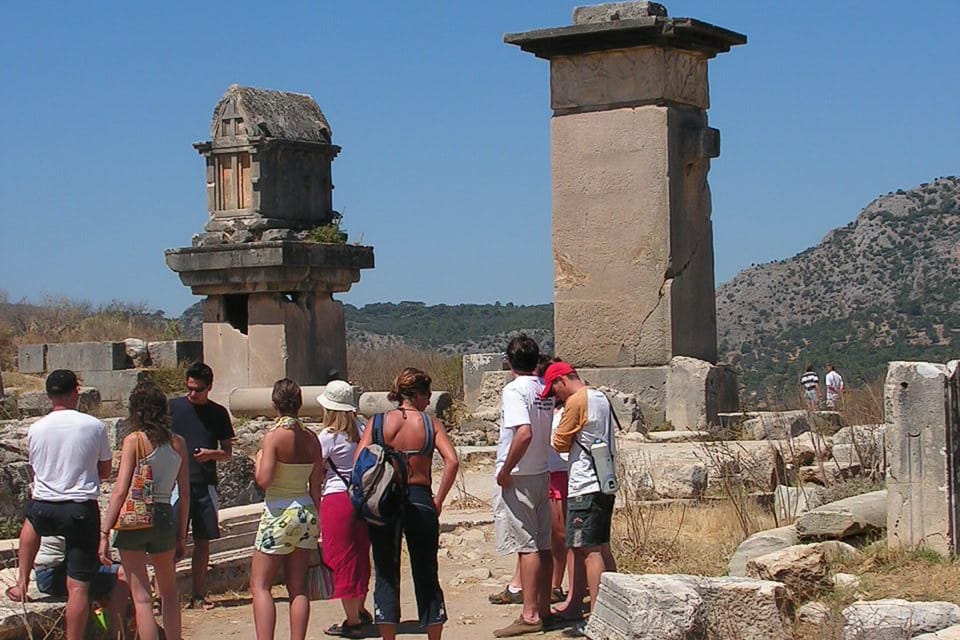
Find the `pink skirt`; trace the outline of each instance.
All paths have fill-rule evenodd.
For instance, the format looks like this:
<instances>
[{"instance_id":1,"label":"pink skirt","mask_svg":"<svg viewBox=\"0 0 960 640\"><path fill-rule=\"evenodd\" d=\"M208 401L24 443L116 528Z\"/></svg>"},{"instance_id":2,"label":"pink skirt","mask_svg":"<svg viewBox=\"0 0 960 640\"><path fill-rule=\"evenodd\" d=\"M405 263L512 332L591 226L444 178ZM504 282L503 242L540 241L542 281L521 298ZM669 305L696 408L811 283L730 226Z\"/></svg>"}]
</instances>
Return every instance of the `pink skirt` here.
<instances>
[{"instance_id":1,"label":"pink skirt","mask_svg":"<svg viewBox=\"0 0 960 640\"><path fill-rule=\"evenodd\" d=\"M333 569L334 581L334 589L333 598L363 598L367 594L371 575L370 544L366 522L357 518L347 492L337 492L322 496L320 507L320 524L324 562Z\"/></svg>"}]
</instances>

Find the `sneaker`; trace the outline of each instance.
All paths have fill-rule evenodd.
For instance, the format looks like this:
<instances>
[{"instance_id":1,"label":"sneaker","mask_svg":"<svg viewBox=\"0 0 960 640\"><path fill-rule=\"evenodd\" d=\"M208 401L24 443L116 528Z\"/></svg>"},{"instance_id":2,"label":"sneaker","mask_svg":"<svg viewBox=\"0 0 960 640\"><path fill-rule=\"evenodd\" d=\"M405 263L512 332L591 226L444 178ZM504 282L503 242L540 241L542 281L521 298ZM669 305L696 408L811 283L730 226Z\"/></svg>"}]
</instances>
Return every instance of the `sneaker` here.
<instances>
[{"instance_id":1,"label":"sneaker","mask_svg":"<svg viewBox=\"0 0 960 640\"><path fill-rule=\"evenodd\" d=\"M508 586L501 591L494 594L490 594L488 597L489 603L497 605L521 604L523 600L522 597L522 590L515 592L511 591Z\"/></svg>"},{"instance_id":2,"label":"sneaker","mask_svg":"<svg viewBox=\"0 0 960 640\"><path fill-rule=\"evenodd\" d=\"M578 638L587 636L585 631L587 622L585 621L580 621L561 632L561 635L565 637L573 637Z\"/></svg>"},{"instance_id":3,"label":"sneaker","mask_svg":"<svg viewBox=\"0 0 960 640\"><path fill-rule=\"evenodd\" d=\"M513 637L528 634L543 632L544 628L542 621L538 621L534 623L528 622L521 615L507 627L493 631L495 637Z\"/></svg>"}]
</instances>

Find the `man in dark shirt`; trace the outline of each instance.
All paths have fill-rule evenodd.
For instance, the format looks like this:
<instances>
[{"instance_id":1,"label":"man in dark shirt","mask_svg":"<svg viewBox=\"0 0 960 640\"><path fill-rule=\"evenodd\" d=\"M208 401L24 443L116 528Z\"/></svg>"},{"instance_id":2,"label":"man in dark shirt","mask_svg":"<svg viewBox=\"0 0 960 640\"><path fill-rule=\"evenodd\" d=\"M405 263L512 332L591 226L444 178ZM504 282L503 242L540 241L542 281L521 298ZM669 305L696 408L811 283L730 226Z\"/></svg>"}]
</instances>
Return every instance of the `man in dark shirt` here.
<instances>
[{"instance_id":1,"label":"man in dark shirt","mask_svg":"<svg viewBox=\"0 0 960 640\"><path fill-rule=\"evenodd\" d=\"M211 608L210 603L206 599L205 581L209 562L209 541L220 537L217 508L217 480L216 461L229 459L232 454L232 438L235 436L227 409L207 398L213 382L213 370L205 363L194 363L186 372L187 396L170 400L173 431L185 439L188 451L193 452L190 462L190 504L189 515L194 543L192 562L193 591L191 601L191 607Z\"/></svg>"}]
</instances>

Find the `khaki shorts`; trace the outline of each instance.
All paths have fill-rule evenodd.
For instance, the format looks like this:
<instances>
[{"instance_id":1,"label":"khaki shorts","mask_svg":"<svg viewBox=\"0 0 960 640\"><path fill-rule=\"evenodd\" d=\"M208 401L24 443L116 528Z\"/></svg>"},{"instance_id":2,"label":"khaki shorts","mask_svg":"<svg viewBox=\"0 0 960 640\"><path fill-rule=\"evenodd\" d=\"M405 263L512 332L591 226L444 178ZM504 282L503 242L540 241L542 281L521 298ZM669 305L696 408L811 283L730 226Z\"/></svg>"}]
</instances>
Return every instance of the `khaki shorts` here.
<instances>
[{"instance_id":1,"label":"khaki shorts","mask_svg":"<svg viewBox=\"0 0 960 640\"><path fill-rule=\"evenodd\" d=\"M548 497L549 473L536 475L522 476L511 476L512 482L508 488L497 487L494 495L493 506L495 530L498 551L502 554L527 553L551 550L551 532L552 520L550 503Z\"/></svg>"}]
</instances>

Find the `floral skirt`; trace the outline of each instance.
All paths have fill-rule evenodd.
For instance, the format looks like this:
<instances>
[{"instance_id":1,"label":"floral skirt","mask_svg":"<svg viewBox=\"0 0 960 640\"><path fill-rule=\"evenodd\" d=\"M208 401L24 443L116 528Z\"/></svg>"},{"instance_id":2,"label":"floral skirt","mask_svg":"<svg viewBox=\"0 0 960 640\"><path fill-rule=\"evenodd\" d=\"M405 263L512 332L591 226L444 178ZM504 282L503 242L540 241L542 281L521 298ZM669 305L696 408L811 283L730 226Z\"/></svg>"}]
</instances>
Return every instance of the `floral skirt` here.
<instances>
[{"instance_id":1,"label":"floral skirt","mask_svg":"<svg viewBox=\"0 0 960 640\"><path fill-rule=\"evenodd\" d=\"M297 499L266 501L255 540L254 549L267 554L284 555L291 553L297 548L316 549L319 532L317 512L308 495Z\"/></svg>"}]
</instances>

